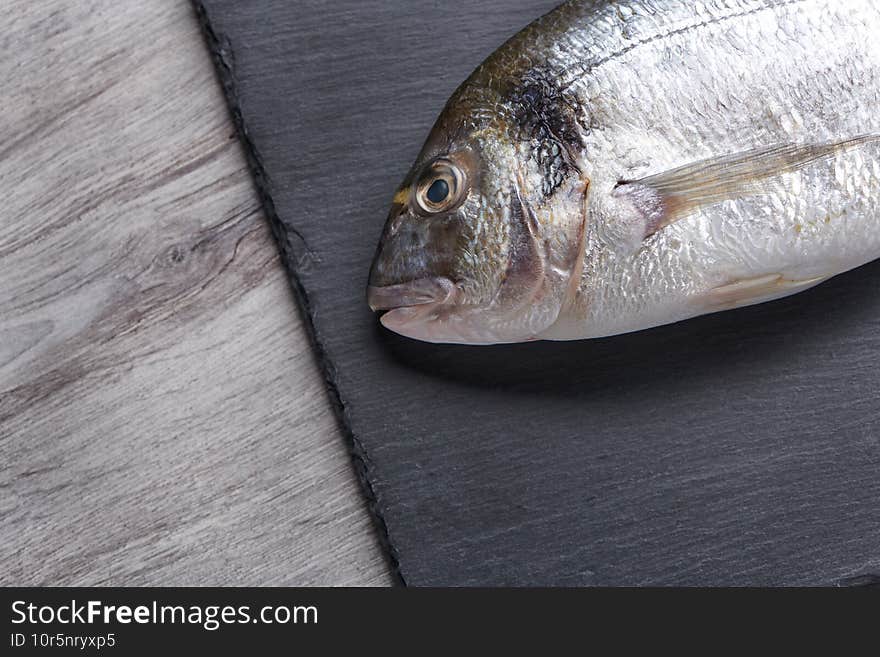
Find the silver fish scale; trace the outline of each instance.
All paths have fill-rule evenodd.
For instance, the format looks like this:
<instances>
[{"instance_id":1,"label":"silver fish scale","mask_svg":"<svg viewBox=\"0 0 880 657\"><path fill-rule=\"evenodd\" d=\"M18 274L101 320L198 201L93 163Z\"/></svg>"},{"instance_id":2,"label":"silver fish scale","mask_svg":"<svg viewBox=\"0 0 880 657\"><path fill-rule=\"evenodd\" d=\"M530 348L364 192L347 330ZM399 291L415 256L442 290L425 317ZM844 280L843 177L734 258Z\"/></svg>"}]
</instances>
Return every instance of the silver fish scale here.
<instances>
[{"instance_id":1,"label":"silver fish scale","mask_svg":"<svg viewBox=\"0 0 880 657\"><path fill-rule=\"evenodd\" d=\"M582 338L639 329L721 309L712 305L712 290L735 282L780 274L787 282L829 277L880 256L880 148L871 143L777 178L764 194L740 197L702 209L652 236L633 254L610 247L602 232L617 220L605 201L618 180L642 178L701 160L774 144L833 142L880 131L880 44L880 6L872 0L763 0L721 0L695 3L672 0L626 0L619 2L569 2L539 21L529 30L543 35L532 45L553 43L544 53L546 68L560 72L561 84L580 106L585 147L577 164L591 180L588 249L577 302L547 337Z\"/></svg>"}]
</instances>

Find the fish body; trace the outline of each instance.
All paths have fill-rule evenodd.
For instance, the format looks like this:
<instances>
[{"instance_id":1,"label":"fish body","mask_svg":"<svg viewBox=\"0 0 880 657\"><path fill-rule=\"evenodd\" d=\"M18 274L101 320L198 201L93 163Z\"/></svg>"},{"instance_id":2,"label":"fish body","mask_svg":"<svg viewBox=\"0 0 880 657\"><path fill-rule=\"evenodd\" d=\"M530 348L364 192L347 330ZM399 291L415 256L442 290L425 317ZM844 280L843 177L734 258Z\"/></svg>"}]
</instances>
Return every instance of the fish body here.
<instances>
[{"instance_id":1,"label":"fish body","mask_svg":"<svg viewBox=\"0 0 880 657\"><path fill-rule=\"evenodd\" d=\"M368 296L387 327L416 339L477 344L542 339L569 340L624 333L796 293L880 256L880 6L872 0L719 0L699 2L672 0L570 1L530 25L492 54L450 98L409 176L398 190L371 273Z\"/></svg>"}]
</instances>

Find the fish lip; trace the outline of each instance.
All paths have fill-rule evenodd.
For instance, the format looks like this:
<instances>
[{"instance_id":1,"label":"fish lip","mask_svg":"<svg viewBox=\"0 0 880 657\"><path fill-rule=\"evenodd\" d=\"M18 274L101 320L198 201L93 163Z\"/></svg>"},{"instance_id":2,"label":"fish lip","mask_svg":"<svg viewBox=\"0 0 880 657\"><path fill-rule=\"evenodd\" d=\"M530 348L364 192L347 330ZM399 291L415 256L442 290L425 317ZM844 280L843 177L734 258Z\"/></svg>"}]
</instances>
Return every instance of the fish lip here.
<instances>
[{"instance_id":1,"label":"fish lip","mask_svg":"<svg viewBox=\"0 0 880 657\"><path fill-rule=\"evenodd\" d=\"M443 277L426 277L404 283L387 286L379 286L367 285L367 300L371 309L376 312L420 306L444 305L450 303L456 295L457 287L450 279Z\"/></svg>"}]
</instances>

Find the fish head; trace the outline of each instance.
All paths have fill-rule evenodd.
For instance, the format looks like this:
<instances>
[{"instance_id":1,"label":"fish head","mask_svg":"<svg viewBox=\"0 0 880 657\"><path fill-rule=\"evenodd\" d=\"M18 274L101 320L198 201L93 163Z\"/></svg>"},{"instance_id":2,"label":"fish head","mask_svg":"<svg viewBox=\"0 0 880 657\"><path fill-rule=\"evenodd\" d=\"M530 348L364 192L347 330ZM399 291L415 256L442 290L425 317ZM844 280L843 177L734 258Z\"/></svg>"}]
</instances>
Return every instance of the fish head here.
<instances>
[{"instance_id":1,"label":"fish head","mask_svg":"<svg viewBox=\"0 0 880 657\"><path fill-rule=\"evenodd\" d=\"M535 143L508 122L486 110L463 111L450 104L434 127L417 160L395 195L370 272L367 294L369 304L386 328L408 337L429 342L475 344L520 342L534 339L557 319L573 278L579 277L583 237L583 207L586 187L578 176L567 176L548 199L546 175L532 158Z\"/></svg>"}]
</instances>

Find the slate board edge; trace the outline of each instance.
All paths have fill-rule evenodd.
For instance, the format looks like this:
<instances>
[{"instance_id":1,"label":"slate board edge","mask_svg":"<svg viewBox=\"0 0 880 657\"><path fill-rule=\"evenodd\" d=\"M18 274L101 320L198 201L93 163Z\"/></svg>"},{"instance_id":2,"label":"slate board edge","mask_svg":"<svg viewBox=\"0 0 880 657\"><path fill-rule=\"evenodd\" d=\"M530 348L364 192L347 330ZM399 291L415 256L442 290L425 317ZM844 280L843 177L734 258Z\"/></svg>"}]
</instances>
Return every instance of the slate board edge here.
<instances>
[{"instance_id":1,"label":"slate board edge","mask_svg":"<svg viewBox=\"0 0 880 657\"><path fill-rule=\"evenodd\" d=\"M242 144L260 201L288 273L288 277L310 341L327 388L329 398L350 451L355 472L374 522L383 550L396 583L406 586L406 582L401 572L398 554L389 534L386 522L372 483L368 456L362 444L352 430L336 381L335 369L326 352L313 323L308 292L299 280L298 268L302 255L308 256L310 251L304 239L297 234L302 243L304 254L297 254L287 238L287 232L293 229L284 226L278 214L269 189L268 181L259 153L249 135L238 97L234 66L234 53L228 39L215 31L207 10L200 0L191 0L209 51L239 139Z\"/></svg>"}]
</instances>

